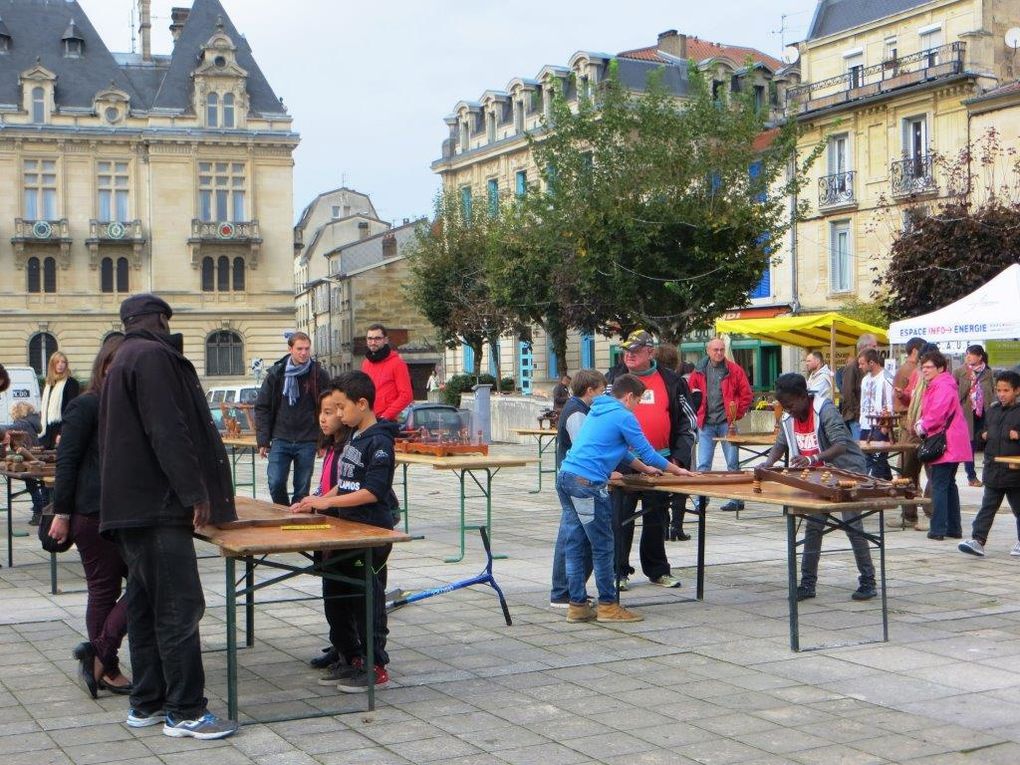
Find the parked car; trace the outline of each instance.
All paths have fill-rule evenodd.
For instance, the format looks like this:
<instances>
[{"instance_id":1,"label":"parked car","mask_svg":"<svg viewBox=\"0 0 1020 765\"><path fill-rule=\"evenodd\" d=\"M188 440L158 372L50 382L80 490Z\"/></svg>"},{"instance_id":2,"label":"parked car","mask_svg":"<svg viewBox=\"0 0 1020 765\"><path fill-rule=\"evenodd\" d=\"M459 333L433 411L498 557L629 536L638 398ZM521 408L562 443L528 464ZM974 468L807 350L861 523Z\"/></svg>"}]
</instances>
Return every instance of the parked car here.
<instances>
[{"instance_id":1,"label":"parked car","mask_svg":"<svg viewBox=\"0 0 1020 765\"><path fill-rule=\"evenodd\" d=\"M445 404L418 402L410 405L398 415L397 420L402 434L406 435L423 428L427 429L430 435L441 435L447 438L459 437L461 429L466 426L461 413L456 407Z\"/></svg>"},{"instance_id":2,"label":"parked car","mask_svg":"<svg viewBox=\"0 0 1020 765\"><path fill-rule=\"evenodd\" d=\"M217 405L221 403L254 403L258 393L258 386L248 385L216 386L209 389L207 393L207 400L212 405Z\"/></svg>"},{"instance_id":3,"label":"parked car","mask_svg":"<svg viewBox=\"0 0 1020 765\"><path fill-rule=\"evenodd\" d=\"M29 366L16 366L4 365L11 381L10 387L0 394L0 427L11 424L10 409L11 405L18 402L26 402L31 404L38 413L40 406L40 396L39 381L34 369Z\"/></svg>"}]
</instances>

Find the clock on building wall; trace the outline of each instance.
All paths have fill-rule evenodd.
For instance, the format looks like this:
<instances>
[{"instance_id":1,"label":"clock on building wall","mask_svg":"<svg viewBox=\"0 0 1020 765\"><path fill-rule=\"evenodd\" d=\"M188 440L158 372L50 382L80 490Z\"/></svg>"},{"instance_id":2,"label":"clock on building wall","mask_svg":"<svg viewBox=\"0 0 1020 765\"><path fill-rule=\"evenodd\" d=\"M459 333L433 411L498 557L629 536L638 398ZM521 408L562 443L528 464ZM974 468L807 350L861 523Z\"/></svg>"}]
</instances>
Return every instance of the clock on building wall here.
<instances>
[{"instance_id":1,"label":"clock on building wall","mask_svg":"<svg viewBox=\"0 0 1020 765\"><path fill-rule=\"evenodd\" d=\"M32 232L34 237L40 239L47 239L51 237L52 233L52 226L47 220L38 220L33 223Z\"/></svg>"},{"instance_id":2,"label":"clock on building wall","mask_svg":"<svg viewBox=\"0 0 1020 765\"><path fill-rule=\"evenodd\" d=\"M107 229L107 236L112 239L121 239L125 234L125 228L122 223L115 221L108 224Z\"/></svg>"},{"instance_id":3,"label":"clock on building wall","mask_svg":"<svg viewBox=\"0 0 1020 765\"><path fill-rule=\"evenodd\" d=\"M233 223L229 222L220 222L216 231L218 236L223 239L229 239L234 237L236 233L236 229Z\"/></svg>"}]
</instances>

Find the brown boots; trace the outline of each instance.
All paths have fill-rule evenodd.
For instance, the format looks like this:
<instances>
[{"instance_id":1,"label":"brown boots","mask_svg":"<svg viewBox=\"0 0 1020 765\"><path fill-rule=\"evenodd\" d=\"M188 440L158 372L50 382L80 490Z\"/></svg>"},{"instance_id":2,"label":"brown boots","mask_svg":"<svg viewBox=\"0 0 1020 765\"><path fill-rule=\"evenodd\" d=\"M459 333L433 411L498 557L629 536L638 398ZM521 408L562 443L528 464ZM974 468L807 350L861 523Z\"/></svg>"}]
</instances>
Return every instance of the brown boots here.
<instances>
[{"instance_id":1,"label":"brown boots","mask_svg":"<svg viewBox=\"0 0 1020 765\"><path fill-rule=\"evenodd\" d=\"M570 623L588 622L596 620L600 622L635 622L644 620L642 616L624 608L618 603L608 604L598 604L597 609L587 604L579 604L569 603L566 620Z\"/></svg>"}]
</instances>

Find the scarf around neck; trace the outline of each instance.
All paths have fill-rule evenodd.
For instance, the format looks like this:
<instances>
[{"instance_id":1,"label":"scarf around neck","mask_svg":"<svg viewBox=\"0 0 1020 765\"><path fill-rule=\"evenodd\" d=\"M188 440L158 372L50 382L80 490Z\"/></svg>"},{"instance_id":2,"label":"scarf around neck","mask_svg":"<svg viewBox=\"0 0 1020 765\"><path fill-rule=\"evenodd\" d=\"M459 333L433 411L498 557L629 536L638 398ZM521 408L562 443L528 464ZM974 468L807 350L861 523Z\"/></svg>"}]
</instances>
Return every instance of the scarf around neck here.
<instances>
[{"instance_id":1,"label":"scarf around neck","mask_svg":"<svg viewBox=\"0 0 1020 765\"><path fill-rule=\"evenodd\" d=\"M67 378L64 378L45 388L41 405L42 411L40 436L45 436L48 425L61 422L61 409L64 389Z\"/></svg>"},{"instance_id":2,"label":"scarf around neck","mask_svg":"<svg viewBox=\"0 0 1020 765\"><path fill-rule=\"evenodd\" d=\"M285 380L283 388L283 394L287 399L291 406L295 406L300 396L300 391L297 378L307 373L311 366L312 360L310 359L301 365L295 365L289 356L286 361L285 374Z\"/></svg>"},{"instance_id":3,"label":"scarf around neck","mask_svg":"<svg viewBox=\"0 0 1020 765\"><path fill-rule=\"evenodd\" d=\"M366 358L371 362L381 362L391 354L391 347L388 343L374 351L370 349L366 350Z\"/></svg>"}]
</instances>

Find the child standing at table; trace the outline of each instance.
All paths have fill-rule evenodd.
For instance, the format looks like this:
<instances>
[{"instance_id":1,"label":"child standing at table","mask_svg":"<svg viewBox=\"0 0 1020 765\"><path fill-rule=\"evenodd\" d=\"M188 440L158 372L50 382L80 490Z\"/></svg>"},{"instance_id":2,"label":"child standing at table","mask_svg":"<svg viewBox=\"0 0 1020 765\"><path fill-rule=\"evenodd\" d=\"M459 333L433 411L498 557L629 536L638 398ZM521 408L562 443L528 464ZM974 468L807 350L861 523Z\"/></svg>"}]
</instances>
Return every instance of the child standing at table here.
<instances>
[{"instance_id":1,"label":"child standing at table","mask_svg":"<svg viewBox=\"0 0 1020 765\"><path fill-rule=\"evenodd\" d=\"M594 398L589 413L561 464L557 480L557 491L562 510L561 525L565 539L566 571L570 600L567 613L567 622L599 621L604 622L639 622L643 617L619 605L614 570L615 549L612 506L607 484L613 470L631 449L654 472L665 471L677 475L692 475L689 471L671 463L655 451L645 437L633 412L645 390L645 384L634 375L624 374L615 379L611 396L604 395ZM597 611L588 604L585 582L584 556L586 543L590 545L598 594Z\"/></svg>"},{"instance_id":2,"label":"child standing at table","mask_svg":"<svg viewBox=\"0 0 1020 765\"><path fill-rule=\"evenodd\" d=\"M985 455L983 473L984 492L981 507L972 524L972 538L961 542L957 547L963 552L983 557L988 534L1002 501L1006 498L1017 521L1017 535L1020 539L1020 469L997 461L996 456L1020 456L1020 374L1014 371L1004 371L995 376L995 390L997 402L986 408L984 432L975 435L985 442ZM1010 550L1012 556L1020 556L1020 540Z\"/></svg>"},{"instance_id":3,"label":"child standing at table","mask_svg":"<svg viewBox=\"0 0 1020 765\"><path fill-rule=\"evenodd\" d=\"M339 434L343 425L353 431L345 443L334 446L328 470L323 466L331 487L323 496L307 496L291 507L292 512L313 512L389 529L393 529L394 517L392 483L395 466L394 440L398 427L394 422L378 422L373 412L376 388L367 374L351 370L331 381L329 403L324 402L320 423L324 433ZM320 684L335 684L338 690L348 693L364 692L372 684L378 689L389 685L387 643L388 630L383 579L385 568L392 544L372 548L374 613L374 668L365 667L367 632L364 591L354 584L323 577L324 612L330 627L330 638L341 659L319 680ZM366 554L360 551L352 556L333 555L324 561L325 572L356 580L363 579Z\"/></svg>"}]
</instances>

